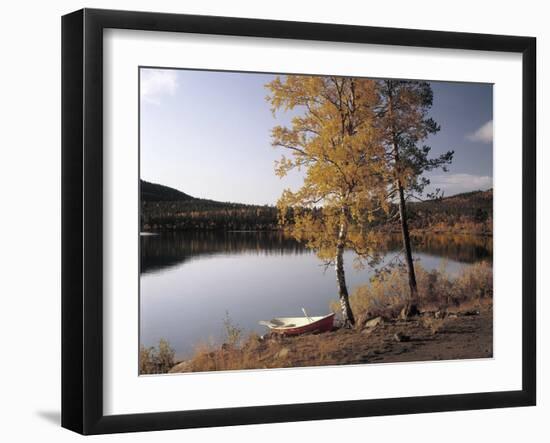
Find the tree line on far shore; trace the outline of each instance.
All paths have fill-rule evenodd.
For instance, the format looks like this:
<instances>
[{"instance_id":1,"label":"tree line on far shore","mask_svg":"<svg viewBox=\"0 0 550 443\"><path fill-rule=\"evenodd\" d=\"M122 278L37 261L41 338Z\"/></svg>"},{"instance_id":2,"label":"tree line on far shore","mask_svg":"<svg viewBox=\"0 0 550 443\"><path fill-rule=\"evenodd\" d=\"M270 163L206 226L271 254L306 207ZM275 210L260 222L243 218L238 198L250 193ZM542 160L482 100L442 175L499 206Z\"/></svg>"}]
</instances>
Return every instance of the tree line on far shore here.
<instances>
[{"instance_id":1,"label":"tree line on far shore","mask_svg":"<svg viewBox=\"0 0 550 443\"><path fill-rule=\"evenodd\" d=\"M196 198L189 200L166 200L162 198L158 200L141 200L141 230L156 232L195 230L204 231L276 231L281 230L278 220L278 214L276 206L262 205L263 206L220 202ZM423 202L407 202L410 230L414 232L457 233L492 235L492 190L471 192ZM385 232L399 232L398 220L372 220L372 227Z\"/></svg>"}]
</instances>

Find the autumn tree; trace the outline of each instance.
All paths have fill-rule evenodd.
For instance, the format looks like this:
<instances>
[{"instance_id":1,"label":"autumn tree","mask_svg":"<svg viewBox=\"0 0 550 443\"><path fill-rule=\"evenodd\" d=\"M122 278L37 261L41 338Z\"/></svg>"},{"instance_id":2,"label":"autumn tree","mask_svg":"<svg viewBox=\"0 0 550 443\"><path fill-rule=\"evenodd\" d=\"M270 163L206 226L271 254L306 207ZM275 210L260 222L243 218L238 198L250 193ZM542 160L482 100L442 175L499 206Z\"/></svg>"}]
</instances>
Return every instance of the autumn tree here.
<instances>
[{"instance_id":1,"label":"autumn tree","mask_svg":"<svg viewBox=\"0 0 550 443\"><path fill-rule=\"evenodd\" d=\"M435 158L430 158L430 147L422 144L430 134L436 134L441 128L428 114L433 102L433 92L429 82L396 80L378 80L377 85L378 102L375 108L377 123L385 150L385 160L392 173L388 196L391 199L397 201L405 259L407 268L410 292L408 307L417 297L417 286L407 219L406 202L408 198L421 195L430 181L423 173L440 167L446 172L446 167L452 160L454 152L449 151Z\"/></svg>"},{"instance_id":2,"label":"autumn tree","mask_svg":"<svg viewBox=\"0 0 550 443\"><path fill-rule=\"evenodd\" d=\"M296 191L285 190L277 203L281 221L298 241L305 242L307 246L315 250L321 259L335 267L342 316L345 326L353 325L355 320L350 306L344 268L344 250L351 249L362 259L369 260L375 257L373 246L374 236L367 228L374 214L388 207L385 198L387 175L383 146L378 138L378 132L374 126L374 106L377 100L377 84L374 80L338 77L290 76L278 77L266 86L271 90L268 99L274 113L279 110L294 110L295 115L290 126L275 126L272 131L272 145L288 150L290 156L284 156L276 163L276 173L282 177L292 170L304 170L305 176L301 188Z\"/></svg>"}]
</instances>

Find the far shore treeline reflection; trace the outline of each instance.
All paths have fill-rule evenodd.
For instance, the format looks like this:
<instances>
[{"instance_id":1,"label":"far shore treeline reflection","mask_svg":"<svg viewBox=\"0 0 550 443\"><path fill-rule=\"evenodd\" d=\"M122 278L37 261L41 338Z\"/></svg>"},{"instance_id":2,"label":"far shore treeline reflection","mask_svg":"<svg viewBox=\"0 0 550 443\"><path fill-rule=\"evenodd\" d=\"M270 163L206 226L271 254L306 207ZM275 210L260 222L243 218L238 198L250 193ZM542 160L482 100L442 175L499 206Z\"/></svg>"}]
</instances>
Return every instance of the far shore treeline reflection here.
<instances>
[{"instance_id":1,"label":"far shore treeline reflection","mask_svg":"<svg viewBox=\"0 0 550 443\"><path fill-rule=\"evenodd\" d=\"M175 266L194 259L223 254L247 254L270 255L299 254L313 254L312 250L280 231L250 232L228 231L179 231L141 236L141 273L150 273ZM492 237L488 236L456 234L413 235L413 247L415 252L429 254L444 257L462 263L474 263L481 260L487 260L492 262ZM401 251L401 240L398 234L387 234L382 243L380 253L384 254Z\"/></svg>"}]
</instances>

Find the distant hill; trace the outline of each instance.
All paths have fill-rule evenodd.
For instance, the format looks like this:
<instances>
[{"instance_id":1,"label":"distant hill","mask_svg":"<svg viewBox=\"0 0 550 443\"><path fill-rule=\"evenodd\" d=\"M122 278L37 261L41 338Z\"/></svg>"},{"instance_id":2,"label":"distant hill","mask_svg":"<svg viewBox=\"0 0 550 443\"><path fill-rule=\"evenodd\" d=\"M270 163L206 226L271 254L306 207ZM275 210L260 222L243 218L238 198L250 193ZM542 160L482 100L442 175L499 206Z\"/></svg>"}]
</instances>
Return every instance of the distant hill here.
<instances>
[{"instance_id":1,"label":"distant hill","mask_svg":"<svg viewBox=\"0 0 550 443\"><path fill-rule=\"evenodd\" d=\"M140 186L141 200L150 202L167 201L186 201L195 200L195 198L176 189L166 186L148 182L144 180L140 180Z\"/></svg>"}]
</instances>

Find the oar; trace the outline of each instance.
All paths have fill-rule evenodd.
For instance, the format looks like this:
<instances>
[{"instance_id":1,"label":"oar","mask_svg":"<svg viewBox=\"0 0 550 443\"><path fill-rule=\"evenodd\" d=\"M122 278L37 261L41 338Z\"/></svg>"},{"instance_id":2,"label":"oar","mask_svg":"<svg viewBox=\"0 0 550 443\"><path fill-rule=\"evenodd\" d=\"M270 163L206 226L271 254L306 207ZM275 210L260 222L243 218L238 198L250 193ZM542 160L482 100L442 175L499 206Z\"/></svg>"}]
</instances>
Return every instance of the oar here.
<instances>
[{"instance_id":1,"label":"oar","mask_svg":"<svg viewBox=\"0 0 550 443\"><path fill-rule=\"evenodd\" d=\"M311 322L309 323L313 323L314 321L307 313L304 307L302 307L302 311L307 319Z\"/></svg>"}]
</instances>

